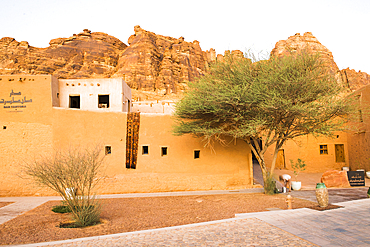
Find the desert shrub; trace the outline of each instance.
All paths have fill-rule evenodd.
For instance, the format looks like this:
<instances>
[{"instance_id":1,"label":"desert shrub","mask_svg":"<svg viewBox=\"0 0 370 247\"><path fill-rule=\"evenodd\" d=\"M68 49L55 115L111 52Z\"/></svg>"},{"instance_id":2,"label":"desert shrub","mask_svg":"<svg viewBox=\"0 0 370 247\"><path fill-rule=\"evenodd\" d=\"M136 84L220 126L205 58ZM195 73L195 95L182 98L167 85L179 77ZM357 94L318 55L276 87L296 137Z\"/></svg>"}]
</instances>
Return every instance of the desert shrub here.
<instances>
[{"instance_id":1,"label":"desert shrub","mask_svg":"<svg viewBox=\"0 0 370 247\"><path fill-rule=\"evenodd\" d=\"M96 147L83 149L79 148L70 148L65 151L56 151L53 156L44 156L25 164L23 168L23 173L34 180L39 185L48 187L56 192L62 197L64 205L68 207L71 212L72 218L76 227L82 227L96 224L100 222L101 207L93 193L94 188L102 178L101 171L104 157L101 153L102 148L99 146L94 146Z\"/></svg>"},{"instance_id":2,"label":"desert shrub","mask_svg":"<svg viewBox=\"0 0 370 247\"><path fill-rule=\"evenodd\" d=\"M264 190L265 194L272 195L278 193L278 191L276 187L276 182L273 177L273 176L270 175L270 173L268 173L264 176L266 176L264 180Z\"/></svg>"},{"instance_id":3,"label":"desert shrub","mask_svg":"<svg viewBox=\"0 0 370 247\"><path fill-rule=\"evenodd\" d=\"M53 212L58 213L70 213L72 212L70 208L68 207L70 206L64 205L56 205L58 206L54 206L52 209Z\"/></svg>"}]
</instances>

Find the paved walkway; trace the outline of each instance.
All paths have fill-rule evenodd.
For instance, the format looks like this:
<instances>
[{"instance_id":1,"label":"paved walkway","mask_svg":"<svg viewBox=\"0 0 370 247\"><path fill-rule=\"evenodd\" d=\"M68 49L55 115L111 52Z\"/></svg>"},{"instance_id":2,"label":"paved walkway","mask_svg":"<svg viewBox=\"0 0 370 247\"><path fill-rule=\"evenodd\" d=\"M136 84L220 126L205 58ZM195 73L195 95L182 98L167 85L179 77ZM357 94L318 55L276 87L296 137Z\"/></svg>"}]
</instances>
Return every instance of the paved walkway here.
<instances>
[{"instance_id":1,"label":"paved walkway","mask_svg":"<svg viewBox=\"0 0 370 247\"><path fill-rule=\"evenodd\" d=\"M61 200L61 197L0 197L0 202L14 202L6 206L0 208L0 224L2 224L14 218L23 213L33 209L48 201L53 200Z\"/></svg>"},{"instance_id":2,"label":"paved walkway","mask_svg":"<svg viewBox=\"0 0 370 247\"><path fill-rule=\"evenodd\" d=\"M370 246L370 199L361 199L363 200L349 201L335 204L345 207L332 210L318 211L305 208L296 210L286 210L271 212L265 212L246 214L238 214L237 217L244 218L256 218L297 236L320 246Z\"/></svg>"}]
</instances>

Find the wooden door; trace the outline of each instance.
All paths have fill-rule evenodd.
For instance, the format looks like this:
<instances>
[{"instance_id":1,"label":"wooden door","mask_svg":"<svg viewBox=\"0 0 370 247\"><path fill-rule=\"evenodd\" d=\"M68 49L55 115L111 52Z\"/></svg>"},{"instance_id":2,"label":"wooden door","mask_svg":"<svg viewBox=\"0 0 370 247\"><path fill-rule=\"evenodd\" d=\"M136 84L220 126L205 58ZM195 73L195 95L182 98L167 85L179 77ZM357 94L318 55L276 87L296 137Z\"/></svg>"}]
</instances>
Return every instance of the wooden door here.
<instances>
[{"instance_id":1,"label":"wooden door","mask_svg":"<svg viewBox=\"0 0 370 247\"><path fill-rule=\"evenodd\" d=\"M285 169L286 167L285 160L284 149L280 149L278 152L276 163L275 167L279 169Z\"/></svg>"},{"instance_id":2,"label":"wooden door","mask_svg":"<svg viewBox=\"0 0 370 247\"><path fill-rule=\"evenodd\" d=\"M335 144L335 151L336 161L337 163L341 162L345 162L345 155L344 148L344 144Z\"/></svg>"}]
</instances>

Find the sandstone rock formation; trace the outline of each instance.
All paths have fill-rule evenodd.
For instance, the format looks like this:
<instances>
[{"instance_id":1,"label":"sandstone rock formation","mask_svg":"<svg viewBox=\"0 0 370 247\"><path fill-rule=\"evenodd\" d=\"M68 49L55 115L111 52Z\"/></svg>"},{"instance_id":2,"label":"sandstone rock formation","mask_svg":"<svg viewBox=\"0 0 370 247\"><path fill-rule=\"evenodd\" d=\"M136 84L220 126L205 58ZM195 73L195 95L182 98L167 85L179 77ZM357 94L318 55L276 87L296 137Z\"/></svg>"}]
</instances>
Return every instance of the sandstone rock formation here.
<instances>
[{"instance_id":1,"label":"sandstone rock formation","mask_svg":"<svg viewBox=\"0 0 370 247\"><path fill-rule=\"evenodd\" d=\"M363 72L357 72L348 68L346 69L340 70L334 60L332 53L313 36L311 32L307 32L303 34L303 36L298 33L290 37L286 40L282 40L276 43L275 48L271 51L271 55L276 55L278 56L288 54L292 51L298 51L306 49L310 52L319 52L321 55L325 63L329 68L330 72L334 75L338 82L346 86L353 91L370 84L370 75Z\"/></svg>"},{"instance_id":2,"label":"sandstone rock formation","mask_svg":"<svg viewBox=\"0 0 370 247\"><path fill-rule=\"evenodd\" d=\"M322 183L325 183L326 187L350 187L349 180L348 182L347 172L345 171L330 170L323 173L321 180Z\"/></svg>"},{"instance_id":3,"label":"sandstone rock formation","mask_svg":"<svg viewBox=\"0 0 370 247\"><path fill-rule=\"evenodd\" d=\"M271 52L271 56L278 55L276 56L285 55L289 55L290 52L294 52L299 51L306 50L309 52L319 52L324 62L329 68L330 71L336 78L340 83L344 83L339 69L334 61L332 53L313 36L311 32L307 32L302 35L300 33L296 33L294 36L290 36L287 40L281 40L276 43L275 48Z\"/></svg>"},{"instance_id":4,"label":"sandstone rock formation","mask_svg":"<svg viewBox=\"0 0 370 247\"><path fill-rule=\"evenodd\" d=\"M135 26L135 34L130 36L128 40L130 46L121 54L117 68L117 72L112 76L120 76L124 75L124 79L132 89L136 89L150 91L154 91L161 90L162 94L175 93L184 89L183 83L189 81L193 81L195 77L202 75L206 71L208 64L214 57L214 50L209 52L203 52L200 47L198 41L186 42L183 37L175 38L158 35L140 28L140 26Z\"/></svg>"},{"instance_id":5,"label":"sandstone rock formation","mask_svg":"<svg viewBox=\"0 0 370 247\"><path fill-rule=\"evenodd\" d=\"M193 81L196 77L205 73L210 63L216 60L221 62L225 57L220 54L216 55L216 51L212 48L208 51L202 51L198 41L187 42L184 37L174 38L160 35L144 30L139 26L135 26L133 35L129 37L128 42L129 46L112 36L99 32L92 32L87 29L68 38L59 38L51 40L48 48L38 48L30 46L26 41L18 42L13 38L5 37L0 40L0 74L51 74L59 78L100 78L123 77L128 84L132 88L133 100L175 99L181 97L181 93L187 86L187 81ZM340 71L335 63L331 52L316 39L311 33L307 32L302 37L299 33L277 43L270 55L287 54L289 50L298 50L307 48L313 51L319 51L330 68L330 70L340 82L348 86L352 91L370 83L370 76L363 72L358 72L348 69ZM225 55L230 54L237 57L243 57L243 53L237 50L232 51L225 51Z\"/></svg>"},{"instance_id":6,"label":"sandstone rock formation","mask_svg":"<svg viewBox=\"0 0 370 247\"><path fill-rule=\"evenodd\" d=\"M364 72L358 71L360 72L356 72L356 71L352 69L347 68L342 70L341 69L341 73L343 80L352 91L354 91L362 87L370 84L370 75Z\"/></svg>"},{"instance_id":7,"label":"sandstone rock formation","mask_svg":"<svg viewBox=\"0 0 370 247\"><path fill-rule=\"evenodd\" d=\"M124 50L127 46L119 40L104 33L93 33L86 29L81 33L68 38L60 38L51 40L48 48L38 48L29 46L27 42L17 42L15 39L6 37L0 40L0 74L52 74L59 78L82 78L109 77L115 72L120 52Z\"/></svg>"},{"instance_id":8,"label":"sandstone rock formation","mask_svg":"<svg viewBox=\"0 0 370 247\"><path fill-rule=\"evenodd\" d=\"M0 74L52 74L59 78L98 78L123 77L133 91L134 98L151 99L156 95L162 96L167 94L174 93L184 90L187 81L193 81L195 77L202 75L208 67L208 63L216 59L216 54L214 49L205 52L201 50L198 41L186 42L183 37L175 38L158 35L135 26L135 34L128 38L128 46L116 38L100 32L92 32L86 29L81 33L68 38L59 38L51 40L48 48L38 48L30 46L26 41L18 42L13 38L5 37L0 40ZM148 91L148 97L135 90Z\"/></svg>"}]
</instances>

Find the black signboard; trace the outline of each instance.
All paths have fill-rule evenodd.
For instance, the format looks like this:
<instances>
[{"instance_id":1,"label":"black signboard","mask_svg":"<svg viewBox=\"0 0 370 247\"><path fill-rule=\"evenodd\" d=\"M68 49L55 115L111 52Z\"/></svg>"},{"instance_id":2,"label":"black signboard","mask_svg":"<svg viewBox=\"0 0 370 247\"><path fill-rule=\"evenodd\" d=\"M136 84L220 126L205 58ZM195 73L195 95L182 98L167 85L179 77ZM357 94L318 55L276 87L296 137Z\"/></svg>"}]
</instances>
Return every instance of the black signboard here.
<instances>
[{"instance_id":1,"label":"black signboard","mask_svg":"<svg viewBox=\"0 0 370 247\"><path fill-rule=\"evenodd\" d=\"M349 182L351 186L365 186L365 172L363 171L348 171L347 174Z\"/></svg>"}]
</instances>

